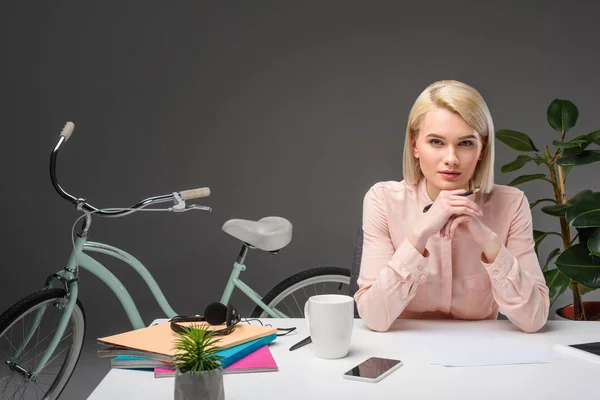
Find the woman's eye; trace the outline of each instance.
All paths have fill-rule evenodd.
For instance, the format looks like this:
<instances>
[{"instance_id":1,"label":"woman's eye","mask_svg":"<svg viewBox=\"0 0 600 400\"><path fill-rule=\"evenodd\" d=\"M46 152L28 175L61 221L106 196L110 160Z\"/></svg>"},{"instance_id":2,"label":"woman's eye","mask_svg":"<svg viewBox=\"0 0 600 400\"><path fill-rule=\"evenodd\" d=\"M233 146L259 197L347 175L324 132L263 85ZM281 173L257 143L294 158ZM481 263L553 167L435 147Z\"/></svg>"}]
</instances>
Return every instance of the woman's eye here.
<instances>
[{"instance_id":1,"label":"woman's eye","mask_svg":"<svg viewBox=\"0 0 600 400\"><path fill-rule=\"evenodd\" d=\"M433 139L429 141L431 142L430 143L434 145L444 144L439 140L437 139Z\"/></svg>"},{"instance_id":2,"label":"woman's eye","mask_svg":"<svg viewBox=\"0 0 600 400\"><path fill-rule=\"evenodd\" d=\"M467 147L470 147L474 144L470 141L465 141L461 143L463 144L463 145Z\"/></svg>"}]
</instances>

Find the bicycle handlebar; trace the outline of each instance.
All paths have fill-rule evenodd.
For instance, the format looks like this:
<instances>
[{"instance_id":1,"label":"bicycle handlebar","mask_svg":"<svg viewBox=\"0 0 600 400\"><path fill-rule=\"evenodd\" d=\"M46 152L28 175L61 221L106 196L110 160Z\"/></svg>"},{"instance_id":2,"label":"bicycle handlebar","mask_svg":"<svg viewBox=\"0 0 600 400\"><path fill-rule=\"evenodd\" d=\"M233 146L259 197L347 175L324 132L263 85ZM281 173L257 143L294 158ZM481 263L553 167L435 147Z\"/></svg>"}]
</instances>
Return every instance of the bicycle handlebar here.
<instances>
[{"instance_id":1,"label":"bicycle handlebar","mask_svg":"<svg viewBox=\"0 0 600 400\"><path fill-rule=\"evenodd\" d=\"M73 122L70 122L70 121L66 123L60 135L61 136L65 138L65 142L68 141L68 140L73 132L74 128L74 126Z\"/></svg>"},{"instance_id":2,"label":"bicycle handlebar","mask_svg":"<svg viewBox=\"0 0 600 400\"><path fill-rule=\"evenodd\" d=\"M194 189L181 191L180 194L183 200L189 200L204 197L208 197L210 194L210 189L207 187L202 187L204 188L200 188Z\"/></svg>"},{"instance_id":3,"label":"bicycle handlebar","mask_svg":"<svg viewBox=\"0 0 600 400\"><path fill-rule=\"evenodd\" d=\"M77 198L66 192L59 184L56 175L56 164L58 152L62 144L68 140L74 131L74 124L69 121L65 125L60 134L60 138L51 155L50 164L50 174L52 183L57 192L64 198L75 205L80 209L90 212L94 212L97 215L109 217L119 217L133 212L137 209L144 208L151 204L175 201L175 194L170 194L152 197L143 200L127 209L101 210L88 203L83 199ZM189 200L197 198L206 197L210 195L210 188L204 187L195 189L180 191L179 194L183 200Z\"/></svg>"}]
</instances>

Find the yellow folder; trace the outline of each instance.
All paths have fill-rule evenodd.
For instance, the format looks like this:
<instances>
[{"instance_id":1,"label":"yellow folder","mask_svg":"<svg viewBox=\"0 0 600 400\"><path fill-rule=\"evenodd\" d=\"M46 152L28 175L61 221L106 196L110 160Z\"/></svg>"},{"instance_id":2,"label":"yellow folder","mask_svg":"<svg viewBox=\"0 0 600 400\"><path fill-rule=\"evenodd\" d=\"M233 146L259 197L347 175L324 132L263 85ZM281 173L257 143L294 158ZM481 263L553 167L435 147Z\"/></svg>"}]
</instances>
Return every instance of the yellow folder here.
<instances>
[{"instance_id":1,"label":"yellow folder","mask_svg":"<svg viewBox=\"0 0 600 400\"><path fill-rule=\"evenodd\" d=\"M174 343L179 335L171 329L169 321L155 325L97 339L99 343L111 346L117 346L149 352L172 356L177 352L174 348ZM214 344L223 349L228 348L270 335L276 334L277 329L273 327L238 323L233 331L227 335L215 335L214 338L220 340ZM215 330L225 328L225 325L219 325L215 326L200 322L192 323L179 323L183 326L188 326L192 325Z\"/></svg>"}]
</instances>

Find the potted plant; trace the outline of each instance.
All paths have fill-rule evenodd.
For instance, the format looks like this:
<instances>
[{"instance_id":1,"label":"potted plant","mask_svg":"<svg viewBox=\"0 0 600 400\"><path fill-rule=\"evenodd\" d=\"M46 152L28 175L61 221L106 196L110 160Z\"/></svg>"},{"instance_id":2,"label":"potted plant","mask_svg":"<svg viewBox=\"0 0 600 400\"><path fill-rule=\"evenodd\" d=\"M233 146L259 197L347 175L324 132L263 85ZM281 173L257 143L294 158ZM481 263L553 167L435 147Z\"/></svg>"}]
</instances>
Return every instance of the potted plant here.
<instances>
[{"instance_id":1,"label":"potted plant","mask_svg":"<svg viewBox=\"0 0 600 400\"><path fill-rule=\"evenodd\" d=\"M188 327L183 327L183 332L178 334L177 338L174 342L174 347L177 351L173 357L173 362L175 371L174 396L175 400L184 400L199 399L224 400L223 372L221 363L222 357L216 353L222 349L216 345L220 339L215 338L213 331L192 325Z\"/></svg>"},{"instance_id":2,"label":"potted plant","mask_svg":"<svg viewBox=\"0 0 600 400\"><path fill-rule=\"evenodd\" d=\"M587 189L568 198L566 188L566 182L574 167L600 161L600 150L593 150L589 148L600 143L600 130L565 140L567 132L574 127L578 117L578 109L570 100L554 99L547 109L547 121L553 129L560 133L560 140L552 140L552 149L547 145L540 151L527 134L521 132L502 128L496 132L497 139L513 149L527 154L520 155L513 161L501 167L501 173L516 171L531 161L548 171L544 173L518 176L507 185L514 186L538 179L548 181L552 189L552 195L530 202L530 209L543 202L553 203L540 208L544 213L557 218L560 225L560 232L547 232L533 230L536 255L540 244L548 235L558 235L562 240L562 248L552 249L544 263L540 262L550 294L551 305L569 286L573 294L573 303L557 310L558 317L576 320L600 320L600 302L583 302L581 296L600 287L600 193ZM584 178L597 182L600 177ZM548 268L553 263L557 268Z\"/></svg>"}]
</instances>

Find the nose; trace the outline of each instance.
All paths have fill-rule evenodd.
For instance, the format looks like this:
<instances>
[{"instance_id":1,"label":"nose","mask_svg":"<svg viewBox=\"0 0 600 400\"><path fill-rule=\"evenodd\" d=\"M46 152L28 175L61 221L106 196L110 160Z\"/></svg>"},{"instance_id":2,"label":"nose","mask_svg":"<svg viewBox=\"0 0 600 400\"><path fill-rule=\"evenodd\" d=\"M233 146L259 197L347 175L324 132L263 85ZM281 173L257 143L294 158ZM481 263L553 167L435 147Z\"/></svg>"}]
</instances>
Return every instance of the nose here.
<instances>
[{"instance_id":1,"label":"nose","mask_svg":"<svg viewBox=\"0 0 600 400\"><path fill-rule=\"evenodd\" d=\"M459 161L454 150L451 146L447 146L448 150L444 156L443 160L445 165L458 165Z\"/></svg>"}]
</instances>

